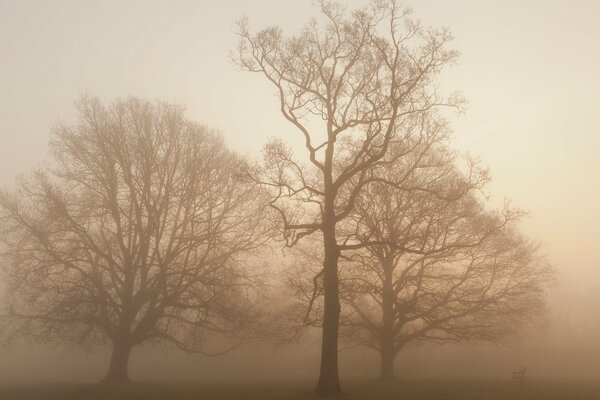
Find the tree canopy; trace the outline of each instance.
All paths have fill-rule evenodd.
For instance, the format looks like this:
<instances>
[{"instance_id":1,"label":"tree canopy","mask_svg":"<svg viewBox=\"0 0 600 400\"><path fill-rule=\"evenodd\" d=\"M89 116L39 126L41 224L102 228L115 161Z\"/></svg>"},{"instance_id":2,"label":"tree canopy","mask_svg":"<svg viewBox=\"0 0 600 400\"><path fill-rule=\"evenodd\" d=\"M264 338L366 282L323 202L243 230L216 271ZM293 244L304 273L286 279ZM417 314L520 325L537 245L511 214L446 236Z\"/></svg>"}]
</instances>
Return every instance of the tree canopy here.
<instances>
[{"instance_id":1,"label":"tree canopy","mask_svg":"<svg viewBox=\"0 0 600 400\"><path fill-rule=\"evenodd\" d=\"M104 106L98 99L85 96L77 104L79 119L76 125L58 125L51 145L53 161L50 167L22 181L16 193L1 192L0 203L4 244L3 258L10 313L15 319L11 334L27 333L48 340L92 341L103 338L110 340L115 346L108 379L126 379L126 357L133 346L149 341L165 341L188 351L203 352L203 340L210 332L243 338L245 329L255 322L260 276L250 263L254 252L266 242L268 232L262 193L259 187L242 177L247 162L226 148L220 136L204 127L185 119L182 108L168 103L151 103L132 98Z\"/></svg>"}]
</instances>

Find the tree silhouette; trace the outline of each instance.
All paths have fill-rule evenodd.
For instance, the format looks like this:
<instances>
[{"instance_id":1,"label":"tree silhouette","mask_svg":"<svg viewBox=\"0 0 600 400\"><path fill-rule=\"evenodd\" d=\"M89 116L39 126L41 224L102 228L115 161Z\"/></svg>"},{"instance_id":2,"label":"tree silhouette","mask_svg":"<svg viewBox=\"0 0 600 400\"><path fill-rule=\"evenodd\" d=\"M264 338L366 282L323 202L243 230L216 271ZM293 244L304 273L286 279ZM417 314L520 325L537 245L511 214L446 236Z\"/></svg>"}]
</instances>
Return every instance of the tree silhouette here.
<instances>
[{"instance_id":1,"label":"tree silhouette","mask_svg":"<svg viewBox=\"0 0 600 400\"><path fill-rule=\"evenodd\" d=\"M54 164L46 171L40 171L22 182L15 193L2 192L0 196L4 271L7 281L12 336L32 335L45 340L71 340L86 342L108 339L114 345L106 382L128 381L127 365L131 349L144 342L164 341L187 351L209 354L201 345L212 332L232 338L220 352L224 352L244 341L256 319L260 277L251 265L253 254L266 241L265 204L259 187L244 178L245 161L225 148L219 135L185 119L181 107L164 103L150 103L134 98L104 106L95 98L85 96L77 103L78 123L72 126L60 125L51 143Z\"/></svg>"},{"instance_id":2,"label":"tree silhouette","mask_svg":"<svg viewBox=\"0 0 600 400\"><path fill-rule=\"evenodd\" d=\"M305 145L305 162L297 160L283 143L275 141L266 147L264 168L261 181L272 189L272 205L279 213L288 245L293 245L306 236L318 232L322 233L324 303L320 376L316 391L322 396L340 393L337 356L340 308L339 295L338 262L343 251L362 247L361 243L352 243L339 236L338 227L354 210L354 202L364 188L378 180L372 173L393 160L386 159L387 150L396 143L412 144L439 141L444 132L429 130L423 135L422 125L435 110L444 106L458 107L462 100L454 96L447 98L437 94L435 81L443 66L454 61L458 53L446 48L451 37L448 32L426 29L410 19L408 10L401 10L395 1L373 3L367 8L346 13L340 4L320 1L322 20L310 22L298 35L285 38L279 28L273 26L251 35L245 20L239 23L239 46L235 60L242 69L262 74L274 87L279 98L278 106L283 116L300 133Z\"/></svg>"},{"instance_id":3,"label":"tree silhouette","mask_svg":"<svg viewBox=\"0 0 600 400\"><path fill-rule=\"evenodd\" d=\"M380 173L381 181L369 186L357 200L348 227L357 241L368 245L345 257L340 275L340 288L342 307L341 337L347 342L376 350L381 355L381 379L394 379L394 358L406 344L412 342L498 341L514 335L525 325L539 320L543 314L545 290L552 277L552 269L538 253L536 247L517 232L518 223L523 213L507 206L498 211L488 210L481 193L489 179L487 172L468 159L464 169L458 167L453 153L443 149L433 149L423 156L427 166L406 177L407 165L395 164ZM321 306L322 284L314 256L305 258L295 275L290 275L288 282L303 306L306 323L317 325L321 323L319 312ZM404 178L405 187L390 185L386 181L398 181L400 175Z\"/></svg>"}]
</instances>

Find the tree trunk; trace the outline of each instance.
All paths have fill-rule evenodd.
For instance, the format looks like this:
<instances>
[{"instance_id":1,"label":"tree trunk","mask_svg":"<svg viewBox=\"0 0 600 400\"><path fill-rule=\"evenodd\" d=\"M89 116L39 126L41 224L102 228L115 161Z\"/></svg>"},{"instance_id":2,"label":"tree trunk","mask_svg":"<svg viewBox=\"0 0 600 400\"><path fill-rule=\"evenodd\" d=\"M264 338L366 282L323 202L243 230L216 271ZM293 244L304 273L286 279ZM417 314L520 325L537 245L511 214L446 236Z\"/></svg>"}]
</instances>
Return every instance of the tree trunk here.
<instances>
[{"instance_id":1,"label":"tree trunk","mask_svg":"<svg viewBox=\"0 0 600 400\"><path fill-rule=\"evenodd\" d=\"M106 376L103 380L102 383L119 384L126 383L130 381L127 370L130 352L131 352L132 346L125 341L116 341L113 346L113 350L108 371Z\"/></svg>"},{"instance_id":2,"label":"tree trunk","mask_svg":"<svg viewBox=\"0 0 600 400\"><path fill-rule=\"evenodd\" d=\"M387 345L382 345L380 354L381 358L381 364L380 379L387 381L395 380L396 378L394 369L394 365L395 353L392 346L390 349Z\"/></svg>"},{"instance_id":3,"label":"tree trunk","mask_svg":"<svg viewBox=\"0 0 600 400\"><path fill-rule=\"evenodd\" d=\"M324 251L325 249L323 278L324 280L324 312L323 319L321 359L319 380L315 391L318 396L333 396L341 394L341 390L338 371L338 339L340 308L339 293L338 266L339 252L335 236L335 225L324 219L324 227L323 231L324 239Z\"/></svg>"},{"instance_id":4,"label":"tree trunk","mask_svg":"<svg viewBox=\"0 0 600 400\"><path fill-rule=\"evenodd\" d=\"M382 264L384 269L382 293L382 322L380 342L381 367L380 376L381 380L391 380L395 379L394 367L395 349L394 321L395 321L394 301L395 295L393 287L393 261L388 257Z\"/></svg>"}]
</instances>

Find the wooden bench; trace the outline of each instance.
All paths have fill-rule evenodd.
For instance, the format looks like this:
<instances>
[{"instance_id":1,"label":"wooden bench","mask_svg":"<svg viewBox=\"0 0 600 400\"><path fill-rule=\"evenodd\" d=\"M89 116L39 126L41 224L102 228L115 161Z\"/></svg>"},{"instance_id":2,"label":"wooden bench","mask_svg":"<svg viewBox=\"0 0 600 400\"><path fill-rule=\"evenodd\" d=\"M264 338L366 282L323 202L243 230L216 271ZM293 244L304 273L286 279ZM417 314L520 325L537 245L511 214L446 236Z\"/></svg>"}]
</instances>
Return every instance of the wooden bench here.
<instances>
[{"instance_id":1,"label":"wooden bench","mask_svg":"<svg viewBox=\"0 0 600 400\"><path fill-rule=\"evenodd\" d=\"M524 368L520 370L513 371L512 378L513 382L517 382L520 383L524 382L526 369Z\"/></svg>"}]
</instances>

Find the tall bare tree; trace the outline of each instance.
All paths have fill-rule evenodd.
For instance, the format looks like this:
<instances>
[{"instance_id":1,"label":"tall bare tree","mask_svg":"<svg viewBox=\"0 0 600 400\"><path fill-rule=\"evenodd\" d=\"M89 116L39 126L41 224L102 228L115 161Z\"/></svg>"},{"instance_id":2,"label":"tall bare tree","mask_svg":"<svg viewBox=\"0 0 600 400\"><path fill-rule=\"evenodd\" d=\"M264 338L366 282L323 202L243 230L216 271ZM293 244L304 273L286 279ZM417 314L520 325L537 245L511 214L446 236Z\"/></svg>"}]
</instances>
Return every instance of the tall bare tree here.
<instances>
[{"instance_id":1,"label":"tall bare tree","mask_svg":"<svg viewBox=\"0 0 600 400\"><path fill-rule=\"evenodd\" d=\"M255 34L251 34L245 21L239 23L239 48L234 60L245 70L262 74L274 87L279 99L278 106L283 116L300 134L305 146L303 159L296 159L285 145L276 141L267 146L265 170L261 180L273 189L271 205L279 212L288 245L294 245L303 237L318 232L322 233L324 298L321 365L317 393L324 396L341 392L338 374L338 336L340 311L338 269L338 261L343 250L359 248L362 244L340 238L337 227L353 210L355 200L363 188L378 180L372 172L392 161L386 158L389 147L400 142L409 153L417 143L432 143L444 139L444 130L422 129L428 115L443 106L458 107L462 102L457 96L443 97L436 92L436 78L443 67L456 59L457 53L446 48L451 38L449 32L426 29L410 19L408 10L401 10L394 0L385 2L374 2L367 8L346 13L340 4L320 1L321 21L313 20L297 35L286 38L278 27L267 28Z\"/></svg>"},{"instance_id":2,"label":"tall bare tree","mask_svg":"<svg viewBox=\"0 0 600 400\"><path fill-rule=\"evenodd\" d=\"M49 171L40 171L21 183L15 193L1 192L0 199L3 247L3 271L8 283L7 300L13 321L11 335L32 335L45 340L74 340L82 342L108 339L114 347L105 381L120 382L128 380L127 365L131 349L144 342L165 341L187 351L209 354L202 346L205 338L214 332L232 338L222 352L244 341L256 315L260 277L250 264L257 250L266 240L265 203L259 187L244 178L245 161L226 148L220 136L184 118L182 107L164 103L150 103L134 98L104 106L96 98L84 97L76 104L80 120L73 126L60 125L50 145L54 161Z\"/></svg>"}]
</instances>

